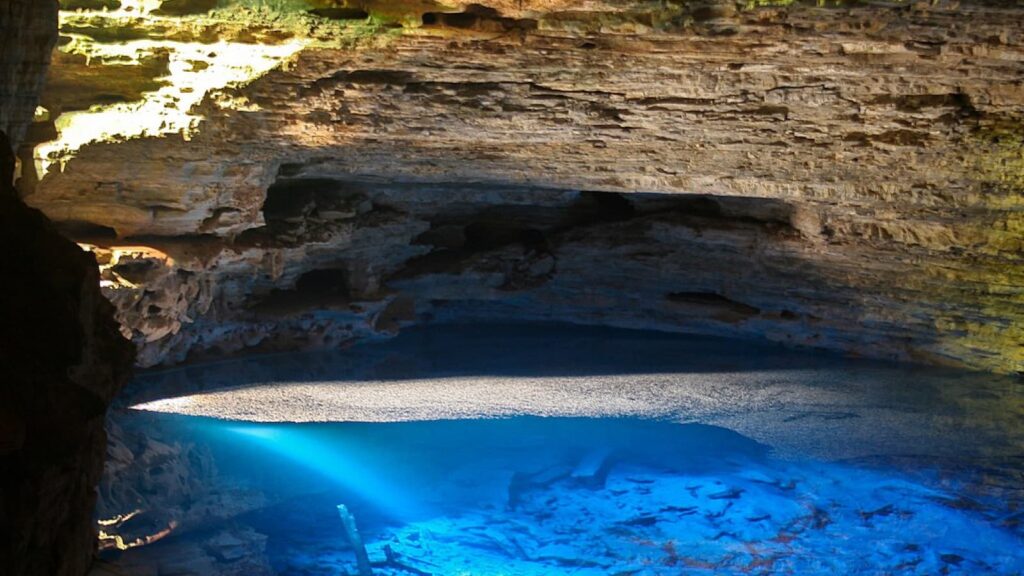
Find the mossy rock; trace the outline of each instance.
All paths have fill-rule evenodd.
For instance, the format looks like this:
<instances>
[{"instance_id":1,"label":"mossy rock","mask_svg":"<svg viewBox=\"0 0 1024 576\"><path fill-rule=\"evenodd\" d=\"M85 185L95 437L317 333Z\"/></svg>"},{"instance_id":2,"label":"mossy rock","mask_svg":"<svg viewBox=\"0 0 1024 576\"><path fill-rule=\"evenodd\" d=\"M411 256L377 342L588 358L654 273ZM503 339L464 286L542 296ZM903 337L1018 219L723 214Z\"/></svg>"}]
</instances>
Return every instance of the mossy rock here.
<instances>
[{"instance_id":1,"label":"mossy rock","mask_svg":"<svg viewBox=\"0 0 1024 576\"><path fill-rule=\"evenodd\" d=\"M180 16L206 13L218 6L218 0L164 0L159 8L153 12L155 14Z\"/></svg>"},{"instance_id":2,"label":"mossy rock","mask_svg":"<svg viewBox=\"0 0 1024 576\"><path fill-rule=\"evenodd\" d=\"M115 10L120 8L122 4L120 0L59 0L60 8L64 10L103 10L101 9Z\"/></svg>"}]
</instances>

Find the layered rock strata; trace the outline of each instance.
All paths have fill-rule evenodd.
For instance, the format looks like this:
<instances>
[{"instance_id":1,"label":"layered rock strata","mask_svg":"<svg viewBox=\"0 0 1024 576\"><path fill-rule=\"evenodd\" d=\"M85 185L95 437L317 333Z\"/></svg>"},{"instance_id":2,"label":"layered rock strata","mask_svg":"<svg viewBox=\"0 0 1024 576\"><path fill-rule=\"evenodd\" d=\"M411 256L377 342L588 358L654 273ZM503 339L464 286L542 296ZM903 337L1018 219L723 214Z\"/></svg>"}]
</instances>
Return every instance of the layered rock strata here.
<instances>
[{"instance_id":1,"label":"layered rock strata","mask_svg":"<svg viewBox=\"0 0 1024 576\"><path fill-rule=\"evenodd\" d=\"M101 249L106 289L147 365L251 347L324 345L392 331L404 321L475 316L549 319L761 337L870 355L1011 372L1024 371L1024 145L1024 9L1012 2L856 3L819 6L802 3L493 1L478 3L283 3L274 14L242 2L188 15L77 12L64 17L64 32L80 40L79 50L101 50L112 32L163 41L172 61L199 45L247 44L281 63L240 83L214 87L188 111L188 129L43 145L26 199ZM248 18L252 34L238 31Z\"/></svg>"}]
</instances>

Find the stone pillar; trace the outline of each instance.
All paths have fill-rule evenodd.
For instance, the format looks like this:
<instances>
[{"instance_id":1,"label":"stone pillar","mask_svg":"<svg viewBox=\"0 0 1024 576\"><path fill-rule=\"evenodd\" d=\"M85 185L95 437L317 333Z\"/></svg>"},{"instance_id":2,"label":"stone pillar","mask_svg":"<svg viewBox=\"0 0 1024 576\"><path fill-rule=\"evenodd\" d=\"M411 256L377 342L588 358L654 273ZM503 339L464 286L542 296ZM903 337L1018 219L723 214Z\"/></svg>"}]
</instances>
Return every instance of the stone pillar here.
<instances>
[{"instance_id":1,"label":"stone pillar","mask_svg":"<svg viewBox=\"0 0 1024 576\"><path fill-rule=\"evenodd\" d=\"M0 131L6 132L15 150L21 142L32 119L57 37L58 0L4 0L0 5Z\"/></svg>"}]
</instances>

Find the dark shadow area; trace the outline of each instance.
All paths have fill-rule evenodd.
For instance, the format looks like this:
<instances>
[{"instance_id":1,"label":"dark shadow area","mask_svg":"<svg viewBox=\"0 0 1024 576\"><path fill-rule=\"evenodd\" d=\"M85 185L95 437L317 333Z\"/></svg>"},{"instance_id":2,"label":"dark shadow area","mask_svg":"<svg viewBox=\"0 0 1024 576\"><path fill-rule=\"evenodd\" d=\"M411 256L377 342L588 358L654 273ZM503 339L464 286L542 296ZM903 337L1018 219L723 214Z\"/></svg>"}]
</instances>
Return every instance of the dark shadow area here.
<instances>
[{"instance_id":1,"label":"dark shadow area","mask_svg":"<svg viewBox=\"0 0 1024 576\"><path fill-rule=\"evenodd\" d=\"M320 17L332 20L364 20L369 17L369 13L362 9L345 7L334 7L332 8L319 8L308 11L311 14Z\"/></svg>"},{"instance_id":2,"label":"dark shadow area","mask_svg":"<svg viewBox=\"0 0 1024 576\"><path fill-rule=\"evenodd\" d=\"M104 242L112 241L117 239L117 233L113 228L84 221L63 221L55 224L56 229L65 236L83 242L97 241Z\"/></svg>"},{"instance_id":3,"label":"dark shadow area","mask_svg":"<svg viewBox=\"0 0 1024 576\"><path fill-rule=\"evenodd\" d=\"M350 283L350 276L347 270L330 268L332 269L317 269L306 273L299 277L294 288L287 290L275 290L252 306L253 311L262 315L274 316L312 309L323 309L346 305L352 300L352 291Z\"/></svg>"},{"instance_id":4,"label":"dark shadow area","mask_svg":"<svg viewBox=\"0 0 1024 576\"><path fill-rule=\"evenodd\" d=\"M729 322L738 322L756 316L760 313L760 309L731 299L713 292L672 292L665 297L672 303L685 306L691 306L705 310L711 316Z\"/></svg>"},{"instance_id":5,"label":"dark shadow area","mask_svg":"<svg viewBox=\"0 0 1024 576\"><path fill-rule=\"evenodd\" d=\"M707 375L713 382L717 375L750 374L752 390L771 380L773 372L821 372L820 379L809 383L822 389L844 390L844 381L858 380L857 394L877 394L877 402L916 403L940 394L970 394L983 389L1022 390L1010 377L851 358L823 351L795 350L781 345L759 341L603 327L525 322L521 323L428 324L404 329L394 339L366 342L341 350L247 356L211 363L144 372L118 397L121 406L212 391L288 382L322 382L395 381L480 376L531 377L643 375L652 374Z\"/></svg>"},{"instance_id":6,"label":"dark shadow area","mask_svg":"<svg viewBox=\"0 0 1024 576\"><path fill-rule=\"evenodd\" d=\"M289 222L309 215L316 212L323 204L332 199L339 199L346 196L343 182L326 178L316 179L280 179L269 187L262 210L266 221L270 225Z\"/></svg>"},{"instance_id":7,"label":"dark shadow area","mask_svg":"<svg viewBox=\"0 0 1024 576\"><path fill-rule=\"evenodd\" d=\"M508 323L502 324L425 325L408 328L388 341L363 343L342 350L247 356L218 362L143 372L122 396L122 402L135 403L149 399L185 395L202 390L219 389L280 380L323 381L354 381L368 378L390 380L476 375L594 375L671 372L706 373L782 369L833 365L843 357L831 353L792 351L777 345L753 341L568 324Z\"/></svg>"},{"instance_id":8,"label":"dark shadow area","mask_svg":"<svg viewBox=\"0 0 1024 576\"><path fill-rule=\"evenodd\" d=\"M494 8L477 4L469 4L463 12L425 12L422 17L422 25L427 26L437 26L482 32L505 33L515 31L529 31L536 30L538 26L538 21L533 19L519 19L504 17Z\"/></svg>"}]
</instances>

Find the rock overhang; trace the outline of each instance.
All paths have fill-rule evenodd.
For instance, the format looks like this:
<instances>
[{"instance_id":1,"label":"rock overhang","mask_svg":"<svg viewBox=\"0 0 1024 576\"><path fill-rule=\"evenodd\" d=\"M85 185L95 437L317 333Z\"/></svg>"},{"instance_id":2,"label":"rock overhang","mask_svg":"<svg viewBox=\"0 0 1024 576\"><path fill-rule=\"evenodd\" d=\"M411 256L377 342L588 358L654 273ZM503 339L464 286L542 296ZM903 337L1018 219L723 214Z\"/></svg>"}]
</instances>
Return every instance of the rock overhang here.
<instances>
[{"instance_id":1,"label":"rock overhang","mask_svg":"<svg viewBox=\"0 0 1024 576\"><path fill-rule=\"evenodd\" d=\"M326 267L344 268L364 286L358 293L380 303L402 294L421 302L448 301L462 294L477 305L506 299L509 314L533 308L539 316L729 332L738 322L718 322L725 300L760 311L738 323L750 334L871 354L1018 372L1021 367L1021 119L1024 114L1019 7L1007 2L948 3L660 2L297 2L224 2L186 14L161 14L131 34L208 48L214 41L232 43L242 55L290 47L246 79L228 81L179 107L189 122L139 137L82 145L62 170L50 170L27 199L59 220L88 222L163 248L201 243L220 252L188 270L213 286L209 305L179 314L168 337L195 343L188 333L206 318L221 332L267 293L289 289L302 275ZM690 215L558 230L538 226L551 254L538 253L536 241L521 240L491 256L456 254L415 241L423 236L463 238L488 210L505 214L518 201L542 205L579 192L709 198L726 217L697 223L699 203L669 211ZM266 217L267 192L301 179L322 182L325 196L304 206L277 239ZM792 236L747 231L749 211L760 202L782 205ZM648 292L577 262L601 253L654 288ZM337 210L333 189L359 189L365 210ZM424 250L449 264L415 281L403 267L424 271ZM64 20L81 33L84 19L110 17L109 11L76 12ZM564 294L602 285L610 292L582 297L585 311ZM391 245L394 258L367 249L366 240ZM671 294L704 294L702 307ZM257 278L246 288L222 272ZM653 267L641 263L652 254L672 260ZM633 311L609 314L608 305Z\"/></svg>"}]
</instances>

